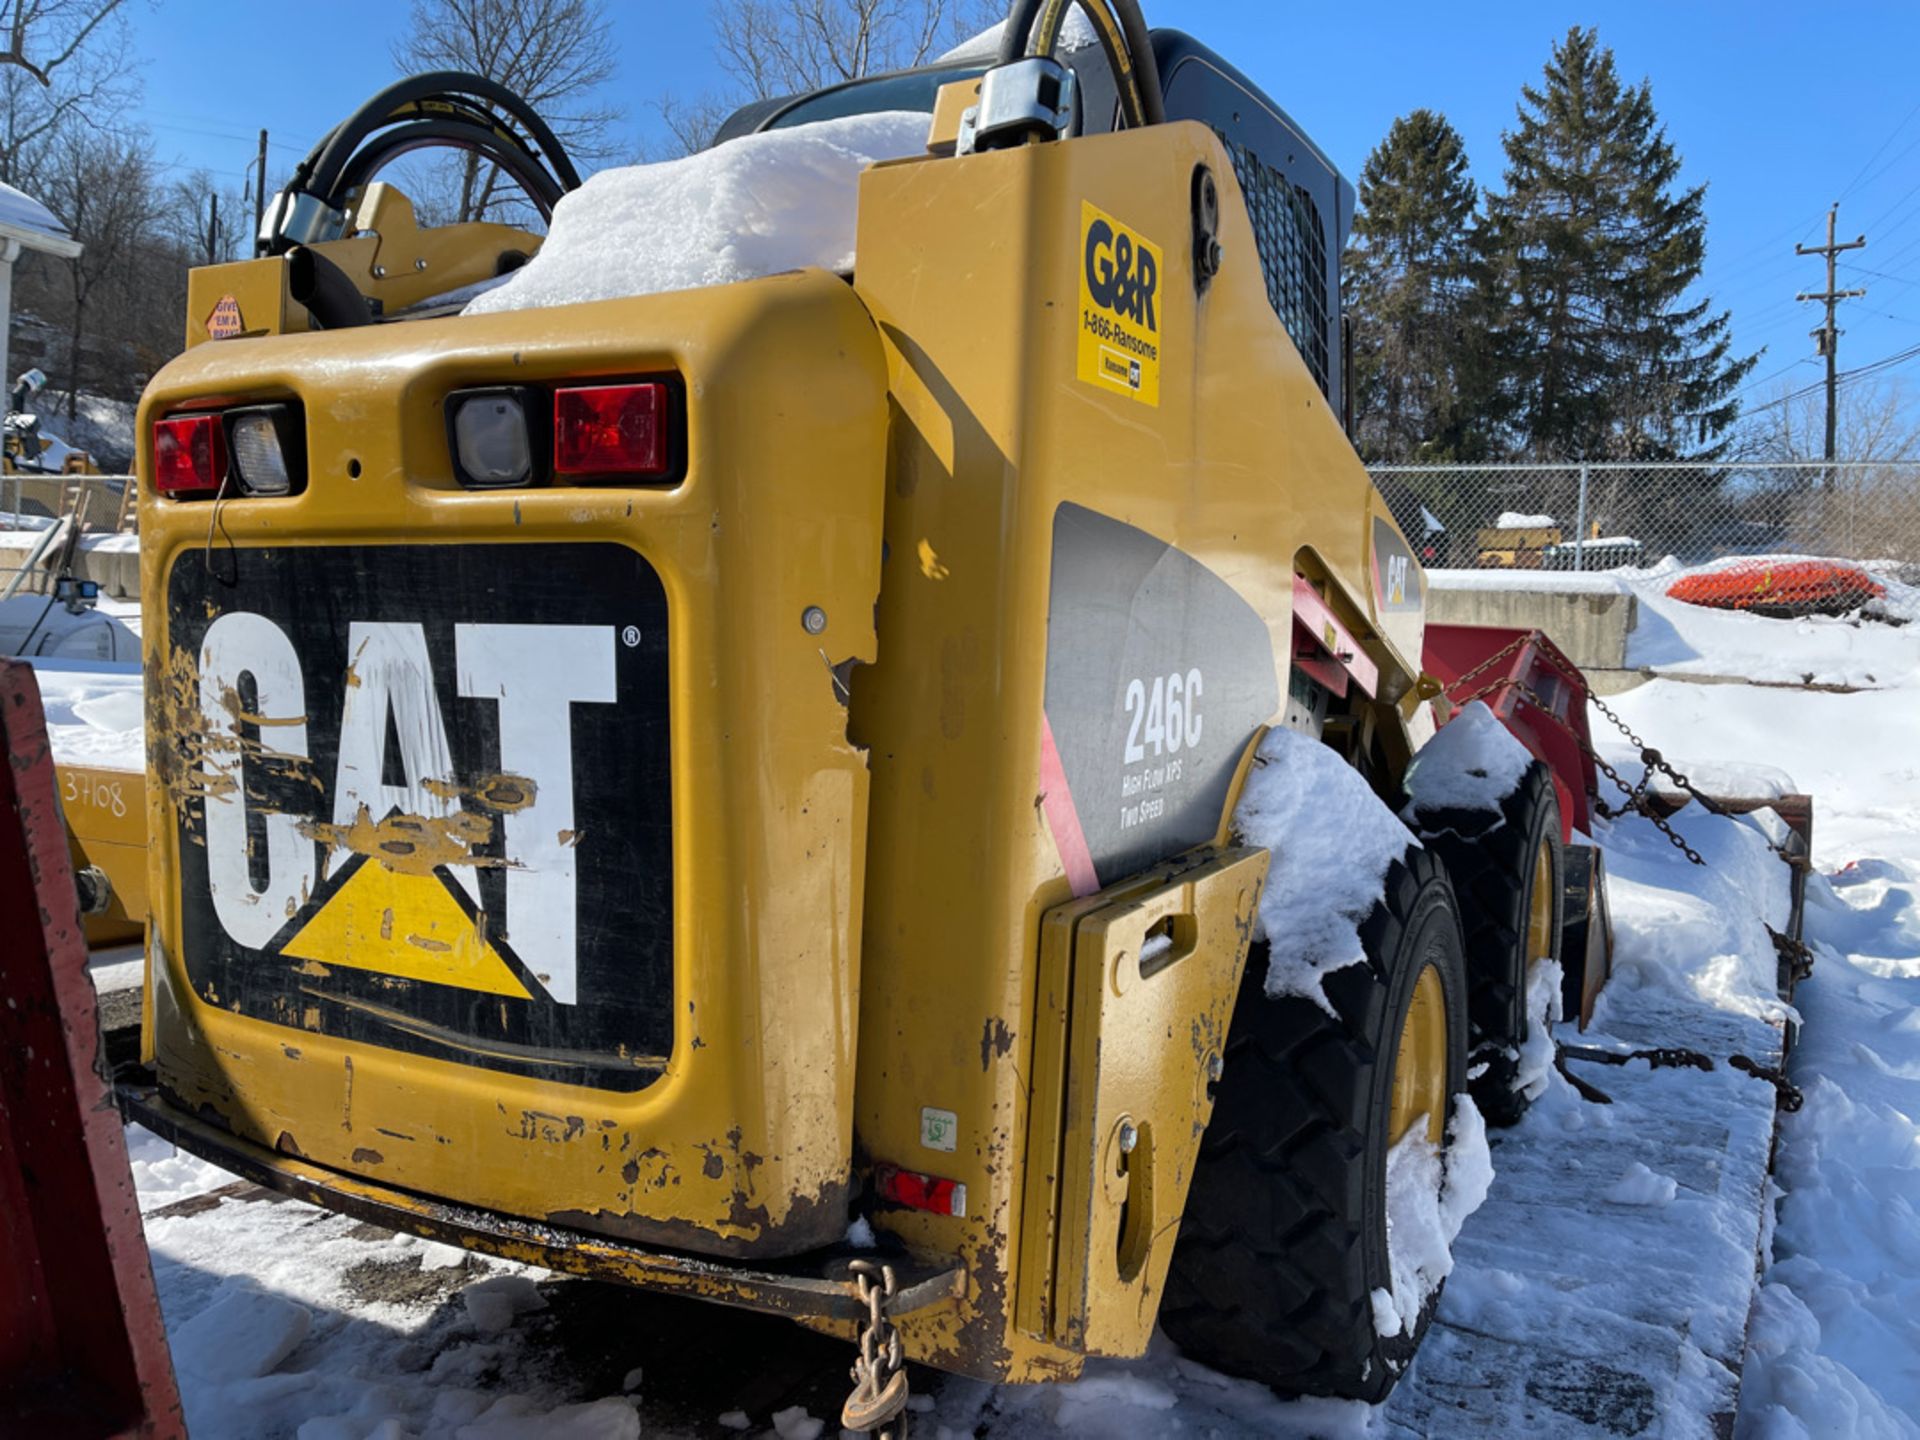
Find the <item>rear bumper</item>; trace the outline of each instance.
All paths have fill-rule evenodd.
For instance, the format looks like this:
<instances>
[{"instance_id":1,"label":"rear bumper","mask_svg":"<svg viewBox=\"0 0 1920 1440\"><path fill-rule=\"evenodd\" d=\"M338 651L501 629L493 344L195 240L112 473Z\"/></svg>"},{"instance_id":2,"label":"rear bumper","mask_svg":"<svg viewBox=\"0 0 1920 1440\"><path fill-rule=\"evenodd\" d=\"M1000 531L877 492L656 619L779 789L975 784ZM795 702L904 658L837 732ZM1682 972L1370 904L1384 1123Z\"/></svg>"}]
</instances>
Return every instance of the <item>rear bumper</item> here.
<instances>
[{"instance_id":1,"label":"rear bumper","mask_svg":"<svg viewBox=\"0 0 1920 1440\"><path fill-rule=\"evenodd\" d=\"M260 1186L369 1223L558 1272L675 1293L824 1326L855 1323L867 1314L854 1292L848 1264L862 1254L842 1246L819 1250L764 1268L746 1268L707 1258L646 1248L560 1226L524 1220L424 1196L341 1173L254 1144L171 1106L152 1084L120 1082L115 1095L122 1114L183 1149ZM966 1269L960 1264L920 1264L902 1256L885 1256L898 1275L899 1293L889 1312L897 1316L951 1305L965 1291Z\"/></svg>"}]
</instances>

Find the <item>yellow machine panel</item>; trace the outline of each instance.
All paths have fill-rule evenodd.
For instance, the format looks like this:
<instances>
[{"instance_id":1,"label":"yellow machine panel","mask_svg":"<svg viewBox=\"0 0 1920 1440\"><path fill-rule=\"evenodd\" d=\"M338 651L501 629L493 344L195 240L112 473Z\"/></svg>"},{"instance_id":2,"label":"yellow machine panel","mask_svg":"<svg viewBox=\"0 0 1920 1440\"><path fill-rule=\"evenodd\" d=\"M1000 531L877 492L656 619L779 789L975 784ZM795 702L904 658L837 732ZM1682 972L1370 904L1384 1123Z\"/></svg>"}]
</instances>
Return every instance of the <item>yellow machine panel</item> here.
<instances>
[{"instance_id":1,"label":"yellow machine panel","mask_svg":"<svg viewBox=\"0 0 1920 1440\"><path fill-rule=\"evenodd\" d=\"M69 832L71 857L76 867L94 865L106 875L112 895L106 912L85 917L86 938L92 947L137 942L142 937L147 911L146 794L144 774L135 771L64 764L57 769L62 810Z\"/></svg>"},{"instance_id":2,"label":"yellow machine panel","mask_svg":"<svg viewBox=\"0 0 1920 1440\"><path fill-rule=\"evenodd\" d=\"M710 1254L781 1255L839 1238L846 1226L868 777L865 756L847 739L846 668L873 658L886 412L884 360L872 324L846 284L814 272L713 291L491 319L437 320L197 347L165 369L145 394L140 426L216 403L281 399L303 407L308 470L300 493L185 501L145 494L141 528L149 671L154 985L151 1047L164 1094L250 1143L394 1186L497 1211ZM669 376L684 405L684 475L668 483L468 491L451 473L448 394L516 385L550 405L554 385L635 374Z\"/></svg>"},{"instance_id":3,"label":"yellow machine panel","mask_svg":"<svg viewBox=\"0 0 1920 1440\"><path fill-rule=\"evenodd\" d=\"M1049 912L1147 870L1157 857L1221 841L1251 737L1283 711L1296 571L1309 577L1379 670L1380 699L1396 700L1418 677L1419 594L1404 617L1387 611L1370 581L1377 533L1399 534L1267 300L1253 236L1225 149L1205 126L1184 123L967 157L880 165L863 175L856 287L885 336L894 408L879 663L854 675L853 734L874 750L856 1129L871 1154L963 1182L966 1216L883 1210L878 1220L918 1252L960 1254L970 1265L966 1304L903 1321L911 1354L970 1373L1034 1380L1077 1371L1081 1351L1015 1315L1036 1258L1022 1249L1031 1114L1026 1064L1034 1047L1042 925ZM1155 349L1157 402L1081 368L1085 339L1120 333ZM1225 266L1202 294L1193 281L1190 197L1197 165L1221 185ZM1140 1288L1089 1270L1078 1335L1136 1338ZM928 1114L955 1116L957 1143L950 1154L924 1143ZM1177 1214L1182 1196L1170 1172L1154 1207Z\"/></svg>"},{"instance_id":4,"label":"yellow machine panel","mask_svg":"<svg viewBox=\"0 0 1920 1440\"><path fill-rule=\"evenodd\" d=\"M1143 1353L1153 1329L1184 1196L1212 1106L1209 1086L1221 1075L1228 1027L1269 855L1259 850L1211 853L1051 911L1043 928L1032 1074L1033 1095L1027 1142L1019 1310L1021 1328L1085 1353L1130 1356Z\"/></svg>"}]
</instances>

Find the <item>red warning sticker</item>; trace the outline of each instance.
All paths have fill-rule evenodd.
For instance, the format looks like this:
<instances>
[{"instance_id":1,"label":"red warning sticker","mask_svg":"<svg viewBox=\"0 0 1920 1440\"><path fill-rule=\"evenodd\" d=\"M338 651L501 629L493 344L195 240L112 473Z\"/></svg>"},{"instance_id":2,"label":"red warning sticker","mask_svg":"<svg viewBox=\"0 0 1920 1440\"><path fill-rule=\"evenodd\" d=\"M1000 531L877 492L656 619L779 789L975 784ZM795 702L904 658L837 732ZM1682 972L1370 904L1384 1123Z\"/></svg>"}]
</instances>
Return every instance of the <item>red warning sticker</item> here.
<instances>
[{"instance_id":1,"label":"red warning sticker","mask_svg":"<svg viewBox=\"0 0 1920 1440\"><path fill-rule=\"evenodd\" d=\"M237 301L231 294L226 294L218 301L206 323L206 329L211 338L218 340L237 337L242 333L244 326L242 314Z\"/></svg>"}]
</instances>

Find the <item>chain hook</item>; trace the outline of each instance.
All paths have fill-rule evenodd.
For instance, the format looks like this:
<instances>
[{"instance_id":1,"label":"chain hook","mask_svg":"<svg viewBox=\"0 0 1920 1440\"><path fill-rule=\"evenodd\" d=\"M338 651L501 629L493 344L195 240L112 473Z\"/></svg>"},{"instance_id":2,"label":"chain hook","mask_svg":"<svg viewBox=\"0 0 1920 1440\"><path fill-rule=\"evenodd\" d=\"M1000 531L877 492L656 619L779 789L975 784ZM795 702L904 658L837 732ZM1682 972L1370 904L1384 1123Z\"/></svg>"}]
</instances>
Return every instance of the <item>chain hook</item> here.
<instances>
[{"instance_id":1,"label":"chain hook","mask_svg":"<svg viewBox=\"0 0 1920 1440\"><path fill-rule=\"evenodd\" d=\"M896 1278L893 1267L861 1258L849 1262L856 1297L867 1313L859 1335L859 1354L850 1370L854 1388L842 1407L841 1428L859 1434L877 1434L881 1440L906 1440L909 1387L901 1339L886 1310L896 1294Z\"/></svg>"}]
</instances>

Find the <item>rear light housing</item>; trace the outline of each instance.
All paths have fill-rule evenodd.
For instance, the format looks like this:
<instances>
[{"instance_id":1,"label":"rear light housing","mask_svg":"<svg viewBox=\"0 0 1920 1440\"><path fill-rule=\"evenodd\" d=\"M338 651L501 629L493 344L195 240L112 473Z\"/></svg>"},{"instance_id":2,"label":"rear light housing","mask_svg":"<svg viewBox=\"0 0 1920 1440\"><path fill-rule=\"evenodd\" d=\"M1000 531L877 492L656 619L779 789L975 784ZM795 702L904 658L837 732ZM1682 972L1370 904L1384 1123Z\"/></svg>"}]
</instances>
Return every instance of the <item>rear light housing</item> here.
<instances>
[{"instance_id":1,"label":"rear light housing","mask_svg":"<svg viewBox=\"0 0 1920 1440\"><path fill-rule=\"evenodd\" d=\"M489 386L453 391L446 398L448 438L456 480L467 488L487 489L601 482L654 484L675 482L685 474L685 391L675 376L639 380L546 386Z\"/></svg>"},{"instance_id":2,"label":"rear light housing","mask_svg":"<svg viewBox=\"0 0 1920 1440\"><path fill-rule=\"evenodd\" d=\"M964 1219L966 1212L966 1187L962 1182L888 1166L877 1170L875 1176L878 1191L883 1198L896 1204L930 1213Z\"/></svg>"},{"instance_id":3,"label":"rear light housing","mask_svg":"<svg viewBox=\"0 0 1920 1440\"><path fill-rule=\"evenodd\" d=\"M556 478L573 479L638 478L659 479L672 469L670 422L671 395L665 382L653 381L629 384L565 387L553 394L553 468Z\"/></svg>"},{"instance_id":4,"label":"rear light housing","mask_svg":"<svg viewBox=\"0 0 1920 1440\"><path fill-rule=\"evenodd\" d=\"M154 488L161 494L181 499L218 493L228 475L228 459L225 429L217 412L166 417L154 423Z\"/></svg>"},{"instance_id":5,"label":"rear light housing","mask_svg":"<svg viewBox=\"0 0 1920 1440\"><path fill-rule=\"evenodd\" d=\"M498 386L458 391L448 397L447 408L450 442L457 478L469 488L496 488L532 485L545 481L544 396L527 386Z\"/></svg>"},{"instance_id":6,"label":"rear light housing","mask_svg":"<svg viewBox=\"0 0 1920 1440\"><path fill-rule=\"evenodd\" d=\"M284 495L302 492L306 482L304 430L300 408L286 402L233 409L224 413L227 447L234 476L241 492L250 495Z\"/></svg>"}]
</instances>

